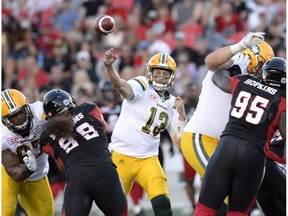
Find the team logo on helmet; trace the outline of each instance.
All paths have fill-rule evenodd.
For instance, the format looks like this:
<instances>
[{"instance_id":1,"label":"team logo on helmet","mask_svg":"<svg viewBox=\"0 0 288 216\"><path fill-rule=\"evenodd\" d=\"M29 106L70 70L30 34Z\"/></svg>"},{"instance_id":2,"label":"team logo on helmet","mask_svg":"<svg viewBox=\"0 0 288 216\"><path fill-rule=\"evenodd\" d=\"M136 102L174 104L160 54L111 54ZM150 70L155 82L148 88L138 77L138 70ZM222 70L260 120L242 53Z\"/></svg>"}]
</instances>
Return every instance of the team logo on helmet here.
<instances>
[{"instance_id":1,"label":"team logo on helmet","mask_svg":"<svg viewBox=\"0 0 288 216\"><path fill-rule=\"evenodd\" d=\"M259 46L255 45L256 46L252 46L250 49L253 54L258 55L259 54L261 50L260 50Z\"/></svg>"},{"instance_id":2,"label":"team logo on helmet","mask_svg":"<svg viewBox=\"0 0 288 216\"><path fill-rule=\"evenodd\" d=\"M63 102L64 105L69 105L70 103L71 102L67 99L66 98Z\"/></svg>"}]
</instances>

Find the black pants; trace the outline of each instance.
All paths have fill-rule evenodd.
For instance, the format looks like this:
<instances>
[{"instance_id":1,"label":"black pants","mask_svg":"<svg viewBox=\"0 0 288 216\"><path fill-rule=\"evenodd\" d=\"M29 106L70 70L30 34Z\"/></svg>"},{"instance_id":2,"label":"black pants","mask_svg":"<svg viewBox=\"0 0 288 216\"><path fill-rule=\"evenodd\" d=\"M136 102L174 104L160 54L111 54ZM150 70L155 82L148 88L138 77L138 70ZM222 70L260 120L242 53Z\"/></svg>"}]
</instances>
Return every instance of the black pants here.
<instances>
[{"instance_id":1,"label":"black pants","mask_svg":"<svg viewBox=\"0 0 288 216\"><path fill-rule=\"evenodd\" d=\"M286 168L274 162L273 160L267 159L266 166L266 170L265 175L257 196L257 200L262 209L263 213L267 216L286 216Z\"/></svg>"},{"instance_id":2,"label":"black pants","mask_svg":"<svg viewBox=\"0 0 288 216\"><path fill-rule=\"evenodd\" d=\"M125 212L127 206L127 202L125 194L117 172L115 168L112 164L103 164L95 166L85 166L73 168L68 175L65 189L64 198L64 211L67 216L82 216L89 215L92 205L93 200L98 207L105 215L110 216L119 216Z\"/></svg>"},{"instance_id":3,"label":"black pants","mask_svg":"<svg viewBox=\"0 0 288 216\"><path fill-rule=\"evenodd\" d=\"M202 184L202 189L199 198L200 203L212 209L218 210L226 196L229 195L228 210L248 213L256 199L256 195L260 186L264 170L266 158L262 150L256 145L252 143L249 143L236 137L230 136L224 136L209 161Z\"/></svg>"}]
</instances>

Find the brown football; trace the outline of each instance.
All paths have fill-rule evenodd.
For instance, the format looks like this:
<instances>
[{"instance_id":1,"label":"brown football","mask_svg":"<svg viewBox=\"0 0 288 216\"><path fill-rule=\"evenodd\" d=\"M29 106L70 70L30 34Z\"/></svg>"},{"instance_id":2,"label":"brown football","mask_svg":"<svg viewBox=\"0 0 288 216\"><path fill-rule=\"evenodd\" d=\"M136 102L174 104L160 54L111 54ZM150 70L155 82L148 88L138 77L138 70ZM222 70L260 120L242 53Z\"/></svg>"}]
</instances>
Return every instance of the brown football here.
<instances>
[{"instance_id":1,"label":"brown football","mask_svg":"<svg viewBox=\"0 0 288 216\"><path fill-rule=\"evenodd\" d=\"M106 15L99 15L95 20L94 24L94 28L96 32L96 33L104 35L108 35L108 34L112 33L115 27L115 21L112 16Z\"/></svg>"}]
</instances>

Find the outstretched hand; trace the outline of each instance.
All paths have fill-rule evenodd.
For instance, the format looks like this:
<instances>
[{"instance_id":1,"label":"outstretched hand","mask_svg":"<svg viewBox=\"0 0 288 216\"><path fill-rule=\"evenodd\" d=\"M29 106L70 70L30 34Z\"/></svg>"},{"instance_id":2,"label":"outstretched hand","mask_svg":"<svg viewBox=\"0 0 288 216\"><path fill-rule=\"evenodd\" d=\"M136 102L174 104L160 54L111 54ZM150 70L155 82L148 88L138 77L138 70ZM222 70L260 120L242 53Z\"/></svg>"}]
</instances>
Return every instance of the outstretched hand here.
<instances>
[{"instance_id":1,"label":"outstretched hand","mask_svg":"<svg viewBox=\"0 0 288 216\"><path fill-rule=\"evenodd\" d=\"M239 43L239 45L245 49L249 48L260 43L264 41L264 37L265 33L263 32L249 32Z\"/></svg>"},{"instance_id":2,"label":"outstretched hand","mask_svg":"<svg viewBox=\"0 0 288 216\"><path fill-rule=\"evenodd\" d=\"M263 32L250 32L244 37L243 37L241 41L235 44L230 46L231 51L235 56L235 54L244 50L248 48L250 48L264 41L264 37L265 33Z\"/></svg>"},{"instance_id":3,"label":"outstretched hand","mask_svg":"<svg viewBox=\"0 0 288 216\"><path fill-rule=\"evenodd\" d=\"M112 48L111 48L107 50L104 55L103 60L105 66L108 67L112 65L118 57L117 55L113 53L114 49Z\"/></svg>"}]
</instances>

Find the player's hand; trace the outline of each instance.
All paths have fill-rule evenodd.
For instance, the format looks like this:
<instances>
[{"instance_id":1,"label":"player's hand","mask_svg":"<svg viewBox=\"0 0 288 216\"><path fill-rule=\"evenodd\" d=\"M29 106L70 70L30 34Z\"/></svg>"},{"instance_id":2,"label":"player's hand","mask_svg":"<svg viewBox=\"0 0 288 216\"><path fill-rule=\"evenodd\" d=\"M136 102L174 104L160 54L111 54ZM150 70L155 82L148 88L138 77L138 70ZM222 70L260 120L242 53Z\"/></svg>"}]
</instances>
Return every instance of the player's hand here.
<instances>
[{"instance_id":1,"label":"player's hand","mask_svg":"<svg viewBox=\"0 0 288 216\"><path fill-rule=\"evenodd\" d=\"M236 44L230 46L231 51L234 55L244 50L260 43L264 41L264 37L265 33L263 32L249 32L241 41Z\"/></svg>"},{"instance_id":2,"label":"player's hand","mask_svg":"<svg viewBox=\"0 0 288 216\"><path fill-rule=\"evenodd\" d=\"M184 107L184 102L180 96L177 96L174 102L173 108L174 107L176 109L179 114L179 119L183 119L182 121L186 120L185 108Z\"/></svg>"},{"instance_id":3,"label":"player's hand","mask_svg":"<svg viewBox=\"0 0 288 216\"><path fill-rule=\"evenodd\" d=\"M23 160L29 170L32 172L36 171L37 167L36 158L30 150L27 151L27 156L24 157Z\"/></svg>"},{"instance_id":4,"label":"player's hand","mask_svg":"<svg viewBox=\"0 0 288 216\"><path fill-rule=\"evenodd\" d=\"M258 44L264 41L264 37L265 33L263 32L249 32L238 44L245 49L250 48L253 46Z\"/></svg>"},{"instance_id":5,"label":"player's hand","mask_svg":"<svg viewBox=\"0 0 288 216\"><path fill-rule=\"evenodd\" d=\"M232 57L233 62L232 66L234 65L238 65L240 67L242 75L243 74L247 74L247 68L250 62L250 60L249 55L245 55L244 53L239 53Z\"/></svg>"},{"instance_id":6,"label":"player's hand","mask_svg":"<svg viewBox=\"0 0 288 216\"><path fill-rule=\"evenodd\" d=\"M118 57L118 56L113 53L114 48L113 50L113 48L109 49L105 52L103 59L104 65L107 67L111 66L115 61Z\"/></svg>"}]
</instances>

